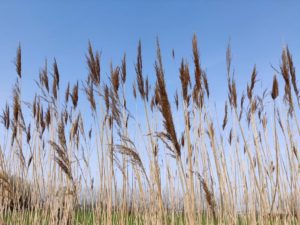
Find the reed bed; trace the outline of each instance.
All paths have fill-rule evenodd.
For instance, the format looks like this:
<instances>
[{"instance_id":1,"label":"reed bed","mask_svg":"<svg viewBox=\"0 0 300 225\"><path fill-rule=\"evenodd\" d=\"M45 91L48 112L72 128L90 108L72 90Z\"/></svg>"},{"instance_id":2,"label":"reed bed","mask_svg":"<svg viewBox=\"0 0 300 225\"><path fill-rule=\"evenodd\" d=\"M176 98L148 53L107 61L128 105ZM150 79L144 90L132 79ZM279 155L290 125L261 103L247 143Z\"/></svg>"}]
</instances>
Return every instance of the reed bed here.
<instances>
[{"instance_id":1,"label":"reed bed","mask_svg":"<svg viewBox=\"0 0 300 225\"><path fill-rule=\"evenodd\" d=\"M61 84L60 64L55 59L51 62L46 61L40 70L36 85L35 98L29 101L22 98L22 79L27 79L22 69L22 48L18 46L15 59L16 79L12 93L12 101L4 106L1 116L0 173L0 224L91 224L126 225L141 224L145 225L182 224L300 224L300 165L299 142L300 131L299 122L300 97L293 57L287 46L283 48L280 65L274 68L273 83L262 93L257 93L256 86L258 73L255 65L249 73L249 82L243 91L238 91L232 64L231 46L227 48L224 74L227 78L228 97L224 104L224 112L217 112L210 95L209 76L201 63L197 40L194 34L191 45L193 61L189 62L183 58L178 66L178 88L175 94L169 92L159 40L156 45L157 49L153 72L156 82L144 75L143 62L142 42L138 43L136 60L134 66L136 77L132 85L128 81L126 53L117 67L110 63L110 71L102 71L101 54L89 43L86 55L87 75L84 80L70 83L64 88ZM171 55L175 57L174 49Z\"/></svg>"}]
</instances>

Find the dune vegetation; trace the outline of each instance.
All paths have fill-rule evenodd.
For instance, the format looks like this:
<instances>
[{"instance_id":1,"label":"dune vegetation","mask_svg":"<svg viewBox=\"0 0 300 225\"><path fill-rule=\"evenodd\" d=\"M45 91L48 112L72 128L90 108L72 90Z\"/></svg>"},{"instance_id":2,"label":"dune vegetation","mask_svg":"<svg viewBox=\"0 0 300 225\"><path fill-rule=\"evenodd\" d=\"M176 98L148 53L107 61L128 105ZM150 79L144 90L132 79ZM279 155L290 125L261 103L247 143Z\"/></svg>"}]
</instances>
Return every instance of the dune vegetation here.
<instances>
[{"instance_id":1,"label":"dune vegetation","mask_svg":"<svg viewBox=\"0 0 300 225\"><path fill-rule=\"evenodd\" d=\"M274 70L273 81L262 94L256 90L257 70L255 66L249 73L249 82L245 88L238 88L233 67L230 44L224 57L227 92L228 96L222 106L225 110L219 113L213 105L214 101L210 96L210 82L209 75L201 63L196 35L190 44L193 61L189 62L183 58L173 79L178 81L178 89L174 94L167 88L169 75L165 74L163 58L158 40L156 44L157 54L151 80L144 73L143 65L154 63L143 61L142 42L138 43L135 64L127 63L125 54L118 66L110 65L110 71L102 71L101 54L89 43L84 64L87 69L86 79L79 81L71 81L64 88L61 83L60 64L55 60L45 62L37 79L34 100L23 99L22 79L27 79L22 70L22 48L18 46L15 59L16 79L12 93L12 101L3 106L1 117L0 162L0 224L105 224L109 225L158 224L190 224L300 224L300 156L299 147L300 127L299 123L300 97L293 57L287 46L283 48L280 63ZM128 83L127 68L134 65L135 78L133 83ZM166 57L176 57L174 52Z\"/></svg>"}]
</instances>

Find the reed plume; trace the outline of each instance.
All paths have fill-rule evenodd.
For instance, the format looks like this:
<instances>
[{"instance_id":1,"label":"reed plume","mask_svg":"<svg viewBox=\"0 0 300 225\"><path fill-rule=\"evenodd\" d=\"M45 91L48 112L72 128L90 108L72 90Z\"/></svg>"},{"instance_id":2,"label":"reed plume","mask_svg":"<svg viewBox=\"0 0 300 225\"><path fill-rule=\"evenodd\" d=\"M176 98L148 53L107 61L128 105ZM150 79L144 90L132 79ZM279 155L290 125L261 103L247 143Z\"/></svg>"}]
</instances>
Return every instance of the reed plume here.
<instances>
[{"instance_id":1,"label":"reed plume","mask_svg":"<svg viewBox=\"0 0 300 225\"><path fill-rule=\"evenodd\" d=\"M205 180L203 179L201 179L201 184L202 184L205 195L205 198L212 211L213 217L216 222L216 204L214 199L213 192L210 191L208 186Z\"/></svg>"},{"instance_id":2,"label":"reed plume","mask_svg":"<svg viewBox=\"0 0 300 225\"><path fill-rule=\"evenodd\" d=\"M285 92L284 96L285 100L289 105L289 109L290 115L294 109L292 97L290 81L289 64L288 62L287 49L283 49L282 54L281 60L282 59L281 65L280 67L282 76L285 82Z\"/></svg>"},{"instance_id":3,"label":"reed plume","mask_svg":"<svg viewBox=\"0 0 300 225\"><path fill-rule=\"evenodd\" d=\"M57 92L59 88L59 84L60 78L59 72L57 64L56 59L54 59L53 68L53 76L52 91L54 98L57 99Z\"/></svg>"},{"instance_id":4,"label":"reed plume","mask_svg":"<svg viewBox=\"0 0 300 225\"><path fill-rule=\"evenodd\" d=\"M202 108L204 99L202 83L203 76L203 72L200 65L200 60L198 48L197 43L197 38L195 34L194 34L192 43L193 55L195 70L195 83L193 91L193 97L194 101L198 107Z\"/></svg>"},{"instance_id":5,"label":"reed plume","mask_svg":"<svg viewBox=\"0 0 300 225\"><path fill-rule=\"evenodd\" d=\"M120 82L119 75L120 77L120 68L118 66L115 68L114 69L111 63L111 77L110 77L112 85L114 91L114 95L115 93L116 97L118 97L118 93Z\"/></svg>"},{"instance_id":6,"label":"reed plume","mask_svg":"<svg viewBox=\"0 0 300 225\"><path fill-rule=\"evenodd\" d=\"M225 102L225 106L224 113L225 111L224 116L222 126L223 131L224 130L227 124L228 118L228 108L227 101Z\"/></svg>"},{"instance_id":7,"label":"reed plume","mask_svg":"<svg viewBox=\"0 0 300 225\"><path fill-rule=\"evenodd\" d=\"M8 130L10 126L10 109L8 104L6 102L5 108L2 113L1 117L1 121L6 129Z\"/></svg>"},{"instance_id":8,"label":"reed plume","mask_svg":"<svg viewBox=\"0 0 300 225\"><path fill-rule=\"evenodd\" d=\"M172 142L174 148L172 148L176 156L180 158L181 154L181 151L180 146L178 142L176 133L173 121L173 115L172 117L171 107L169 102L167 93L166 88L164 74L163 67L159 43L157 40L157 61L155 62L155 66L157 81L157 85L159 96L159 102L160 110L162 114L164 119L163 123L167 133L165 136L166 136L168 140Z\"/></svg>"},{"instance_id":9,"label":"reed plume","mask_svg":"<svg viewBox=\"0 0 300 225\"><path fill-rule=\"evenodd\" d=\"M109 89L107 85L105 85L104 88L104 97L106 109L106 112L107 114L110 108L110 104L109 93Z\"/></svg>"},{"instance_id":10,"label":"reed plume","mask_svg":"<svg viewBox=\"0 0 300 225\"><path fill-rule=\"evenodd\" d=\"M273 80L272 90L271 95L272 99L274 100L278 97L279 93L278 81L276 75L274 75Z\"/></svg>"},{"instance_id":11,"label":"reed plume","mask_svg":"<svg viewBox=\"0 0 300 225\"><path fill-rule=\"evenodd\" d=\"M101 72L100 63L100 56L99 52L95 52L94 54L93 49L91 44L89 41L88 46L88 54L86 57L87 62L89 70L89 74L88 75L89 79L93 82L94 85L98 87L100 84L100 70Z\"/></svg>"},{"instance_id":12,"label":"reed plume","mask_svg":"<svg viewBox=\"0 0 300 225\"><path fill-rule=\"evenodd\" d=\"M67 149L67 147L65 135L65 127L63 122L61 121L58 125L58 131L57 129L58 137L60 144L64 150L65 152Z\"/></svg>"},{"instance_id":13,"label":"reed plume","mask_svg":"<svg viewBox=\"0 0 300 225\"><path fill-rule=\"evenodd\" d=\"M140 40L138 44L137 57L137 61L135 65L135 69L137 77L137 84L140 95L142 99L145 99L145 92L144 83L143 70L142 55L142 51L141 42Z\"/></svg>"},{"instance_id":14,"label":"reed plume","mask_svg":"<svg viewBox=\"0 0 300 225\"><path fill-rule=\"evenodd\" d=\"M122 59L121 74L121 76L123 84L125 84L126 80L127 70L126 66L127 68L126 63L126 55L125 53Z\"/></svg>"},{"instance_id":15,"label":"reed plume","mask_svg":"<svg viewBox=\"0 0 300 225\"><path fill-rule=\"evenodd\" d=\"M66 150L62 149L59 145L52 141L49 141L49 143L53 148L55 151L57 155L55 158L55 160L64 173L66 174L70 181L73 181L73 178L71 168L71 163L68 156L66 152Z\"/></svg>"},{"instance_id":16,"label":"reed plume","mask_svg":"<svg viewBox=\"0 0 300 225\"><path fill-rule=\"evenodd\" d=\"M18 46L16 55L15 64L17 74L19 77L20 79L22 76L22 51L20 43L19 46Z\"/></svg>"},{"instance_id":17,"label":"reed plume","mask_svg":"<svg viewBox=\"0 0 300 225\"><path fill-rule=\"evenodd\" d=\"M189 105L188 87L190 85L191 85L189 70L188 64L184 62L184 60L181 61L181 66L179 72L180 70L180 77L182 89L182 92L183 98L187 105Z\"/></svg>"},{"instance_id":18,"label":"reed plume","mask_svg":"<svg viewBox=\"0 0 300 225\"><path fill-rule=\"evenodd\" d=\"M78 81L77 82L74 86L72 92L71 97L74 109L76 109L78 101L78 90L79 86Z\"/></svg>"},{"instance_id":19,"label":"reed plume","mask_svg":"<svg viewBox=\"0 0 300 225\"><path fill-rule=\"evenodd\" d=\"M69 100L70 92L70 84L69 81L65 92L65 99L64 97L65 101L65 104L67 104Z\"/></svg>"},{"instance_id":20,"label":"reed plume","mask_svg":"<svg viewBox=\"0 0 300 225\"><path fill-rule=\"evenodd\" d=\"M48 71L47 60L45 60L44 68L40 70L39 77L41 86L45 88L46 88L47 92L49 92L49 84Z\"/></svg>"},{"instance_id":21,"label":"reed plume","mask_svg":"<svg viewBox=\"0 0 300 225\"><path fill-rule=\"evenodd\" d=\"M94 90L92 82L91 84L87 84L86 88L85 86L84 89L86 94L92 110L94 113L96 110L96 104L94 96Z\"/></svg>"},{"instance_id":22,"label":"reed plume","mask_svg":"<svg viewBox=\"0 0 300 225\"><path fill-rule=\"evenodd\" d=\"M250 85L247 85L247 95L249 100L252 100L253 91L256 81L257 83L256 77L257 79L257 73L256 66L254 66L251 76L251 80Z\"/></svg>"}]
</instances>

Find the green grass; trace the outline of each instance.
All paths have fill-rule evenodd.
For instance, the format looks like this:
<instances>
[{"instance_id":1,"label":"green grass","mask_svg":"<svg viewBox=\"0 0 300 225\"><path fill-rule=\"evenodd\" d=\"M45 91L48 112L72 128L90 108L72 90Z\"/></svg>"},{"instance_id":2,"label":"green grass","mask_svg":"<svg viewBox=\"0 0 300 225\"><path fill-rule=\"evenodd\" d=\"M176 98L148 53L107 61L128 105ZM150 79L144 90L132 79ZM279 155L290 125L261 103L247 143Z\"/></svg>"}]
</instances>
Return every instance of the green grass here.
<instances>
[{"instance_id":1,"label":"green grass","mask_svg":"<svg viewBox=\"0 0 300 225\"><path fill-rule=\"evenodd\" d=\"M8 212L3 216L3 220L4 224L25 224L29 225L34 223L34 221L42 225L49 225L49 216L50 215L46 216L41 213L33 211L15 211L13 212ZM76 209L75 212L74 220L72 224L92 225L95 224L104 224L106 220L104 213L99 220L96 219L93 211L88 209ZM138 215L133 215L129 214L131 215L126 215L126 220L125 224L130 225L144 225L145 221ZM218 224L218 221L214 221L212 218L208 218L207 214L203 213L197 217L198 224L210 224L208 225ZM279 224L286 224L284 219L279 217L268 218L264 224L270 224L268 225ZM174 215L174 225L187 225L184 219L184 215L180 213ZM246 225L250 224L246 217L240 214L237 218L237 225ZM115 225L120 224L121 218L120 213L112 213L112 224ZM172 215L168 213L167 218L167 224L170 225L172 224ZM297 218L292 218L290 224L291 225L297 225ZM230 225L231 224L225 221L221 224L226 224ZM259 225L259 223L256 224Z\"/></svg>"}]
</instances>

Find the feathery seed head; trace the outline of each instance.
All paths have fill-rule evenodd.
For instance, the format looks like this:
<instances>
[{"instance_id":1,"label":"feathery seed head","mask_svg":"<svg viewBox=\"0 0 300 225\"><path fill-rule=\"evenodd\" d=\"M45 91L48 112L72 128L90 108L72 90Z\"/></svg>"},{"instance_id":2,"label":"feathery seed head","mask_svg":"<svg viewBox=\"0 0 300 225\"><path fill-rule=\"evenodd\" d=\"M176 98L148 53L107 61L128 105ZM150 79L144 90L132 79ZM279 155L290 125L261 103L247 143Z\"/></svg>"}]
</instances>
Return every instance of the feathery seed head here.
<instances>
[{"instance_id":1,"label":"feathery seed head","mask_svg":"<svg viewBox=\"0 0 300 225\"><path fill-rule=\"evenodd\" d=\"M274 75L273 80L272 91L271 95L273 100L274 100L278 97L279 93L278 81L276 75Z\"/></svg>"},{"instance_id":2,"label":"feathery seed head","mask_svg":"<svg viewBox=\"0 0 300 225\"><path fill-rule=\"evenodd\" d=\"M112 83L113 91L114 89L114 93L118 98L119 82L120 68L118 66L115 68L114 69L111 63L111 78L110 78Z\"/></svg>"},{"instance_id":3,"label":"feathery seed head","mask_svg":"<svg viewBox=\"0 0 300 225\"><path fill-rule=\"evenodd\" d=\"M20 79L22 76L22 53L21 46L20 43L17 49L16 59L15 61L16 71Z\"/></svg>"},{"instance_id":4,"label":"feathery seed head","mask_svg":"<svg viewBox=\"0 0 300 225\"><path fill-rule=\"evenodd\" d=\"M4 126L7 130L9 129L10 125L10 109L8 104L6 102L5 108L2 113L1 119Z\"/></svg>"},{"instance_id":5,"label":"feathery seed head","mask_svg":"<svg viewBox=\"0 0 300 225\"><path fill-rule=\"evenodd\" d=\"M181 66L179 70L180 72L180 77L182 89L182 93L184 101L188 104L189 103L188 100L188 85L191 84L189 70L188 64L184 62L184 61L182 58L181 65Z\"/></svg>"},{"instance_id":6,"label":"feathery seed head","mask_svg":"<svg viewBox=\"0 0 300 225\"><path fill-rule=\"evenodd\" d=\"M157 61L155 62L155 66L157 81L157 88L159 95L159 100L160 110L163 116L164 120L164 126L166 130L168 138L172 143L174 147L172 151L176 154L176 158L181 156L181 151L180 146L178 142L176 132L173 121L173 115L171 111L171 107L168 99L168 95L167 95L165 82L164 73L162 65L162 61L159 43L157 40Z\"/></svg>"},{"instance_id":7,"label":"feathery seed head","mask_svg":"<svg viewBox=\"0 0 300 225\"><path fill-rule=\"evenodd\" d=\"M89 70L89 75L88 73L89 80L91 80L94 85L98 87L100 84L100 56L99 52L94 53L92 47L91 43L89 41L88 48L88 54L86 57Z\"/></svg>"},{"instance_id":8,"label":"feathery seed head","mask_svg":"<svg viewBox=\"0 0 300 225\"><path fill-rule=\"evenodd\" d=\"M122 83L125 84L126 80L126 71L127 73L126 68L126 54L124 54L122 61L121 71L122 77Z\"/></svg>"},{"instance_id":9,"label":"feathery seed head","mask_svg":"<svg viewBox=\"0 0 300 225\"><path fill-rule=\"evenodd\" d=\"M137 63L135 65L135 69L137 77L137 81L138 87L139 92L142 99L145 99L145 93L144 82L143 73L142 56L142 52L141 41L139 41L138 46L137 59Z\"/></svg>"},{"instance_id":10,"label":"feathery seed head","mask_svg":"<svg viewBox=\"0 0 300 225\"><path fill-rule=\"evenodd\" d=\"M78 80L75 86L74 84L74 86L72 92L72 93L71 97L74 109L76 109L78 101L78 89L79 85L78 84Z\"/></svg>"}]
</instances>

